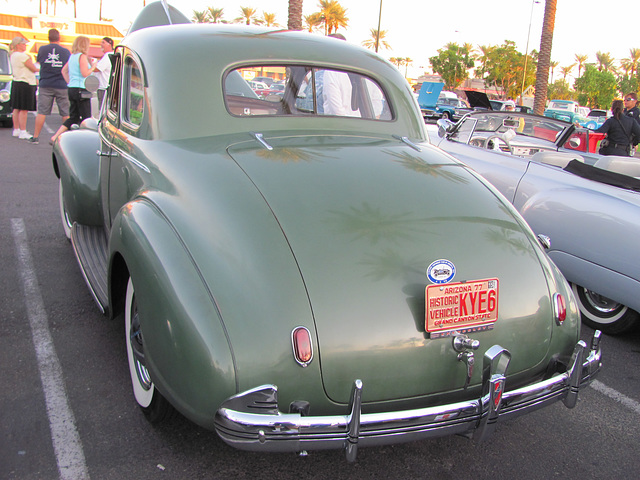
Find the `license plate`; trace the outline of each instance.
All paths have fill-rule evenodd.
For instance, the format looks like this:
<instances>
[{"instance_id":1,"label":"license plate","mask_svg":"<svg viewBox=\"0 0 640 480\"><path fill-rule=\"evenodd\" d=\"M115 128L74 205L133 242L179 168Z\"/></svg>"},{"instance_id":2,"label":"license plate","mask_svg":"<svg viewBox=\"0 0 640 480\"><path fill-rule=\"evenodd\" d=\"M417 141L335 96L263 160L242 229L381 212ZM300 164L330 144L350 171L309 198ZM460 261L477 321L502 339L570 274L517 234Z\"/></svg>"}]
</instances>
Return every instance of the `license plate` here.
<instances>
[{"instance_id":1,"label":"license plate","mask_svg":"<svg viewBox=\"0 0 640 480\"><path fill-rule=\"evenodd\" d=\"M427 332L435 334L450 330L460 331L481 330L492 328L498 317L499 282L497 278L456 283L427 286L425 295L426 307L425 327Z\"/></svg>"}]
</instances>

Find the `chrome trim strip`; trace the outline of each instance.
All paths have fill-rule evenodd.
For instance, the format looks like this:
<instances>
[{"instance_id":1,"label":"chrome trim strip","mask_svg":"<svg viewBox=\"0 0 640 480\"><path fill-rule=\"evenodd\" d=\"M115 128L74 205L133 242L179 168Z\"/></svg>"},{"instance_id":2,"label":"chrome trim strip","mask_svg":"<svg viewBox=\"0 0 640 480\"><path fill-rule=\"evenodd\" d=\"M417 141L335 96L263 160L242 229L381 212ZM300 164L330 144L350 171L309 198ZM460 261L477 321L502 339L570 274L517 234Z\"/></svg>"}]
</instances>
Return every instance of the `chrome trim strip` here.
<instances>
[{"instance_id":1,"label":"chrome trim strip","mask_svg":"<svg viewBox=\"0 0 640 480\"><path fill-rule=\"evenodd\" d=\"M483 368L483 394L480 399L403 411L361 414L362 382L356 379L349 415L303 416L299 414L283 413L277 408L277 386L264 385L233 396L223 403L217 412L215 422L217 434L228 444L239 449L254 451L295 452L314 449L344 449L349 461L354 461L358 446L385 445L441 436L474 432L482 440L489 436L498 420L519 416L562 399L569 408L574 407L579 389L590 383L601 367L600 332L595 332L591 350L587 356L586 345L582 340L575 345L572 361L567 371L531 385L503 393L499 399L495 386L503 385L510 356L508 351L497 345L486 351Z\"/></svg>"}]
</instances>

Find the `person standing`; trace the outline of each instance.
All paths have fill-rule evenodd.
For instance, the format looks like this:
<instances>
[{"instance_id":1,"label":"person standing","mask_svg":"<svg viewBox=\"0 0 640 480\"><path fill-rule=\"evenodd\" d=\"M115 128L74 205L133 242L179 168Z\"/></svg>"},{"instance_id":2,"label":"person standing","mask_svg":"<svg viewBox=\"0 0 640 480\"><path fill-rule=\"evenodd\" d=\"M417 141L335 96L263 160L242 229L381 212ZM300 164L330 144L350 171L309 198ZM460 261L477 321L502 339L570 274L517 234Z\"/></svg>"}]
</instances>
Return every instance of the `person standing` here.
<instances>
[{"instance_id":1,"label":"person standing","mask_svg":"<svg viewBox=\"0 0 640 480\"><path fill-rule=\"evenodd\" d=\"M74 40L72 47L72 53L68 61L64 66L62 70L62 75L67 80L69 103L70 101L70 116L61 126L51 139L50 142L52 145L60 134L70 129L72 125L79 124L86 118L91 117L91 93L85 89L85 78L91 74L96 68L96 64L91 64L88 54L90 46L90 41L88 37L81 35Z\"/></svg>"},{"instance_id":2,"label":"person standing","mask_svg":"<svg viewBox=\"0 0 640 480\"><path fill-rule=\"evenodd\" d=\"M97 94L98 92L98 105L101 106L107 87L108 87L112 64L111 63L111 58L113 50L113 40L109 37L104 37L101 42L101 47L104 53L103 57L97 62L94 75L98 78L99 84Z\"/></svg>"},{"instance_id":3,"label":"person standing","mask_svg":"<svg viewBox=\"0 0 640 480\"><path fill-rule=\"evenodd\" d=\"M49 44L39 48L37 57L37 61L40 65L40 79L38 88L37 107L37 112L33 137L29 141L34 144L39 144L39 135L45 122L46 116L51 114L54 100L63 121L69 119L69 102L67 84L62 74L62 70L70 56L70 52L59 44L61 35L57 29L50 29L48 33Z\"/></svg>"},{"instance_id":4,"label":"person standing","mask_svg":"<svg viewBox=\"0 0 640 480\"><path fill-rule=\"evenodd\" d=\"M602 126L598 128L595 132L607 134L605 139L601 141L601 148L599 150L599 154L604 155L632 156L631 149L632 141L632 137L640 138L640 124L633 119L623 113L623 102L620 100L614 100L611 107L612 117L608 118ZM608 144L603 147L602 142L606 142Z\"/></svg>"},{"instance_id":5,"label":"person standing","mask_svg":"<svg viewBox=\"0 0 640 480\"><path fill-rule=\"evenodd\" d=\"M10 44L11 53L10 60L13 72L13 79L11 89L11 102L14 128L13 132L13 136L22 139L30 139L31 135L26 130L27 119L28 111L36 111L36 78L35 74L38 70L31 58L26 52L27 40L21 37L15 37Z\"/></svg>"}]
</instances>

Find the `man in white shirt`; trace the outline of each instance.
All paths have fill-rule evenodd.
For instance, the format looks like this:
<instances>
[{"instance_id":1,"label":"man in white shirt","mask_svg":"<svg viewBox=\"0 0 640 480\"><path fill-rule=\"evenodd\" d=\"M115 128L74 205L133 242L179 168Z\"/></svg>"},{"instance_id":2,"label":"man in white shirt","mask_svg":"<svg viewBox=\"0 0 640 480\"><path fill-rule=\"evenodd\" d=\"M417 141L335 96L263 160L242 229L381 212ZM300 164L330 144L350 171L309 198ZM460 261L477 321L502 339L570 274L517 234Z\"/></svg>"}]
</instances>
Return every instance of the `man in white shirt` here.
<instances>
[{"instance_id":1,"label":"man in white shirt","mask_svg":"<svg viewBox=\"0 0 640 480\"><path fill-rule=\"evenodd\" d=\"M111 61L111 57L113 50L113 40L108 37L104 37L101 42L101 46L104 53L103 57L98 61L96 67L94 75L99 79L98 93L98 102L101 107L105 92L108 85L112 66Z\"/></svg>"}]
</instances>

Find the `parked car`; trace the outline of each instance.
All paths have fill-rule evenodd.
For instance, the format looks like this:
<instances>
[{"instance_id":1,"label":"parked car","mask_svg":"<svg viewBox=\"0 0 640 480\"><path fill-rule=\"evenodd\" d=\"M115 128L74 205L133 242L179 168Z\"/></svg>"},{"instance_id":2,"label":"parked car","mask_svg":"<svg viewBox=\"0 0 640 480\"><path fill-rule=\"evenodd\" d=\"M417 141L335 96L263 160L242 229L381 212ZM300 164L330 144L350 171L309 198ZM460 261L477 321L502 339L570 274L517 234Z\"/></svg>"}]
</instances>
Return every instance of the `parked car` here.
<instances>
[{"instance_id":1,"label":"parked car","mask_svg":"<svg viewBox=\"0 0 640 480\"><path fill-rule=\"evenodd\" d=\"M248 82L250 86L254 91L258 89L265 90L269 89L268 85L262 82L252 80Z\"/></svg>"},{"instance_id":2,"label":"parked car","mask_svg":"<svg viewBox=\"0 0 640 480\"><path fill-rule=\"evenodd\" d=\"M437 145L471 167L492 183L518 210L536 233L552 239L547 252L571 283L585 323L610 334L624 333L637 325L640 314L640 258L636 242L640 235L640 179L640 161L623 157L603 157L597 154L597 145L604 135L577 128L572 124L545 117L507 112L471 113L457 124L441 121Z\"/></svg>"},{"instance_id":3,"label":"parked car","mask_svg":"<svg viewBox=\"0 0 640 480\"><path fill-rule=\"evenodd\" d=\"M585 122L581 125L589 129L594 130L600 127L606 120L611 115L610 111L598 109L592 109L589 113Z\"/></svg>"},{"instance_id":4,"label":"parked car","mask_svg":"<svg viewBox=\"0 0 640 480\"><path fill-rule=\"evenodd\" d=\"M455 93L451 92L443 91L444 83L440 82L424 82L421 87L418 97L418 102L424 119L435 119L444 118L456 121L467 113L472 111L471 107L463 100L459 99Z\"/></svg>"},{"instance_id":5,"label":"parked car","mask_svg":"<svg viewBox=\"0 0 640 480\"><path fill-rule=\"evenodd\" d=\"M11 64L9 60L9 48L4 44L0 43L0 125L7 127L12 127L12 111L10 103L12 74Z\"/></svg>"},{"instance_id":6,"label":"parked car","mask_svg":"<svg viewBox=\"0 0 640 480\"><path fill-rule=\"evenodd\" d=\"M579 309L569 286L520 215L487 182L470 169L428 143L424 123L407 82L393 65L359 46L328 37L252 26L193 24L172 8L173 25L161 26L164 11L158 2L147 5L115 51L111 81L99 120L85 120L81 129L62 134L53 146L53 165L60 182L60 215L92 294L104 312L124 323L129 370L136 401L150 421L160 421L175 408L197 424L216 430L223 440L236 448L259 451L297 451L336 448L354 461L358 448L460 433L486 439L499 422L559 400L573 408L580 390L600 369L599 331L589 348L580 338ZM285 92L273 101L259 99L243 78L267 65L286 71ZM322 71L324 101L335 95L333 81L347 88L345 111L319 113L318 80ZM192 72L189 89L183 88L185 70Z\"/></svg>"},{"instance_id":7,"label":"parked car","mask_svg":"<svg viewBox=\"0 0 640 480\"><path fill-rule=\"evenodd\" d=\"M586 122L586 112L583 111L584 107L580 107L577 102L566 100L551 100L548 106L544 111L544 116L575 124L582 125Z\"/></svg>"}]
</instances>

